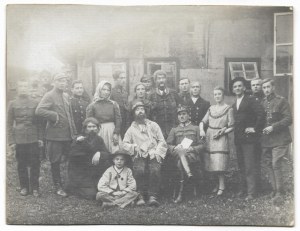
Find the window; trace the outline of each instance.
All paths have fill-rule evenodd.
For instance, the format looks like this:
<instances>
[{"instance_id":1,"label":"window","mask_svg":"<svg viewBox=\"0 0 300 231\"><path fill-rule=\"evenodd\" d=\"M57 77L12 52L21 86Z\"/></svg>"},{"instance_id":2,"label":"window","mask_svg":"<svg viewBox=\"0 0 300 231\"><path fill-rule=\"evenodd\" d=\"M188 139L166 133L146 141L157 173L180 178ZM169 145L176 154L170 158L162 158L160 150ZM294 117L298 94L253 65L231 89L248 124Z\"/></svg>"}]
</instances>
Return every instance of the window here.
<instances>
[{"instance_id":1,"label":"window","mask_svg":"<svg viewBox=\"0 0 300 231\"><path fill-rule=\"evenodd\" d=\"M179 75L179 67L178 60L174 58L148 58L150 59L145 59L145 69L147 74L152 75L153 75L156 70L162 70L166 72L167 74L167 83L168 87L172 88L176 88L177 86L177 79Z\"/></svg>"},{"instance_id":2,"label":"window","mask_svg":"<svg viewBox=\"0 0 300 231\"><path fill-rule=\"evenodd\" d=\"M257 67L257 63L255 62L229 62L229 66L230 70L231 79L233 79L237 77L242 77L246 79L246 80L250 80L254 78L258 78L259 77Z\"/></svg>"},{"instance_id":3,"label":"window","mask_svg":"<svg viewBox=\"0 0 300 231\"><path fill-rule=\"evenodd\" d=\"M233 79L238 77L242 77L246 79L247 81L246 87L249 91L250 89L250 81L255 78L259 78L260 76L260 66L261 62L260 58L225 58L225 71L224 88L227 94L231 94L230 84Z\"/></svg>"},{"instance_id":4,"label":"window","mask_svg":"<svg viewBox=\"0 0 300 231\"><path fill-rule=\"evenodd\" d=\"M275 13L274 16L274 69L274 75L277 76L292 75L293 63L293 13Z\"/></svg>"}]
</instances>

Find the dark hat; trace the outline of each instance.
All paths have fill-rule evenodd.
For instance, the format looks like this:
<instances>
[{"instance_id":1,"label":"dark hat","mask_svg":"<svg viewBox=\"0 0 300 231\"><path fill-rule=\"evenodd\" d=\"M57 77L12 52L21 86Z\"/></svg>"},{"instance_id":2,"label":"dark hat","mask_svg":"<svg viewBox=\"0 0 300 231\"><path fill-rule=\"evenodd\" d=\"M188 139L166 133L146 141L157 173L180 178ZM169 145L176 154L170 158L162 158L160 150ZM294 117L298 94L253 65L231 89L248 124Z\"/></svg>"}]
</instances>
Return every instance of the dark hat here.
<instances>
[{"instance_id":1,"label":"dark hat","mask_svg":"<svg viewBox=\"0 0 300 231\"><path fill-rule=\"evenodd\" d=\"M142 82L146 80L151 80L152 82L153 78L151 75L149 75L145 74L141 77L140 82Z\"/></svg>"},{"instance_id":2,"label":"dark hat","mask_svg":"<svg viewBox=\"0 0 300 231\"><path fill-rule=\"evenodd\" d=\"M126 157L126 158L130 157L130 155L127 151L122 148L117 151L111 154L112 158L116 157L118 155L122 155Z\"/></svg>"},{"instance_id":3,"label":"dark hat","mask_svg":"<svg viewBox=\"0 0 300 231\"><path fill-rule=\"evenodd\" d=\"M188 107L184 106L185 105L180 105L177 109L177 114L179 114L181 112L186 111L188 114L189 110Z\"/></svg>"},{"instance_id":4,"label":"dark hat","mask_svg":"<svg viewBox=\"0 0 300 231\"><path fill-rule=\"evenodd\" d=\"M232 79L230 85L232 90L232 88L234 83L240 81L241 83L242 81L245 87L247 84L247 80L245 78L241 77L237 77L233 79L233 81Z\"/></svg>"},{"instance_id":5,"label":"dark hat","mask_svg":"<svg viewBox=\"0 0 300 231\"><path fill-rule=\"evenodd\" d=\"M141 106L142 107L146 108L145 107L145 106L143 102L139 101L135 103L132 107L132 111L135 111L136 108Z\"/></svg>"},{"instance_id":6,"label":"dark hat","mask_svg":"<svg viewBox=\"0 0 300 231\"><path fill-rule=\"evenodd\" d=\"M55 74L53 78L54 81L60 79L64 78L68 79L68 75L67 77L66 73L62 72Z\"/></svg>"}]
</instances>

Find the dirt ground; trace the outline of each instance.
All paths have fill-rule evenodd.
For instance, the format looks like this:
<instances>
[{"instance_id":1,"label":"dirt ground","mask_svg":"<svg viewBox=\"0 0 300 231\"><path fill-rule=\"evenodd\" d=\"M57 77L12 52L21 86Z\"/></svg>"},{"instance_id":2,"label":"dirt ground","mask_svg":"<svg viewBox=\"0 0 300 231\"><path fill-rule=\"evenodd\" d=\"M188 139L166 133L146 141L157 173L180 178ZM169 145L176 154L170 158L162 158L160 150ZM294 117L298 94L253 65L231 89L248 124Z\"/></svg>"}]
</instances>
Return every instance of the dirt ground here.
<instances>
[{"instance_id":1,"label":"dirt ground","mask_svg":"<svg viewBox=\"0 0 300 231\"><path fill-rule=\"evenodd\" d=\"M53 193L49 162L43 160L41 168L40 185L41 197L36 198L31 195L24 197L19 195L18 188L19 186L16 169L16 162L14 156L10 155L7 158L6 216L7 224L165 224L188 225L244 225L267 226L292 226L294 222L293 168L292 160L285 159L284 170L285 187L286 191L282 205L274 205L268 195L270 188L265 178L261 186L262 191L256 199L248 202L234 196L237 189L237 178L238 172L233 169L226 176L227 185L226 194L219 198L213 197L208 193L211 189L210 185L205 186L201 195L194 197L186 198L184 202L180 204L173 204L171 197L163 196L161 199L161 204L158 208L148 207L136 207L132 206L124 209L115 208L103 209L97 201L90 201L72 196L65 198L61 198Z\"/></svg>"}]
</instances>

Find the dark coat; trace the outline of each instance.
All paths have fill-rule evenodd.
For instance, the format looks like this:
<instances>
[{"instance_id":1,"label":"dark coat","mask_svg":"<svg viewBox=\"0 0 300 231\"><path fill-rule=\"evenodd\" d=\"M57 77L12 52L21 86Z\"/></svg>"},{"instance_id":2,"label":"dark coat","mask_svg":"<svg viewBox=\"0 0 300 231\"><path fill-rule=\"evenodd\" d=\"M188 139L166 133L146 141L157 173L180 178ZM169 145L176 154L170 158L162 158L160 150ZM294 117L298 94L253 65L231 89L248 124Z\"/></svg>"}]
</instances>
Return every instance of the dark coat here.
<instances>
[{"instance_id":1,"label":"dark coat","mask_svg":"<svg viewBox=\"0 0 300 231\"><path fill-rule=\"evenodd\" d=\"M195 105L191 98L188 100L187 105L189 107L190 111L191 121L194 125L198 126L200 122L201 122L203 118L206 114L210 106L210 102L207 101L200 97L199 97L195 103Z\"/></svg>"},{"instance_id":2,"label":"dark coat","mask_svg":"<svg viewBox=\"0 0 300 231\"><path fill-rule=\"evenodd\" d=\"M49 92L45 94L38 106L36 110L36 115L37 115L47 120L47 123L45 135L46 140L57 141L70 141L75 137L76 133L76 128L73 119L71 111L70 103L67 94L55 88ZM57 122L57 117L59 119Z\"/></svg>"},{"instance_id":3,"label":"dark coat","mask_svg":"<svg viewBox=\"0 0 300 231\"><path fill-rule=\"evenodd\" d=\"M179 97L177 92L176 91L172 89L166 88L165 93L161 94L161 92L157 89L156 88L156 92L152 93L149 98L152 104L150 119L156 122L160 127L165 138L167 138L168 135L171 129L176 126L177 122L177 108L182 102L181 98Z\"/></svg>"},{"instance_id":4,"label":"dark coat","mask_svg":"<svg viewBox=\"0 0 300 231\"><path fill-rule=\"evenodd\" d=\"M258 142L264 123L264 110L261 104L252 97L245 95L241 102L239 106L239 110L237 110L236 101L233 105L234 119L235 122L234 127L235 144L250 143L254 143ZM253 127L255 129L255 133L247 134L245 132L245 128Z\"/></svg>"},{"instance_id":5,"label":"dark coat","mask_svg":"<svg viewBox=\"0 0 300 231\"><path fill-rule=\"evenodd\" d=\"M86 117L86 109L89 104L90 103L83 98L84 97L78 97L74 96L70 98L71 105L73 116L74 122L76 127L76 131L79 133L83 132L82 131L82 124Z\"/></svg>"},{"instance_id":6,"label":"dark coat","mask_svg":"<svg viewBox=\"0 0 300 231\"><path fill-rule=\"evenodd\" d=\"M120 133L122 137L123 137L126 131L130 125L130 119L126 117L128 117L129 109L128 97L128 93L124 88L117 86L119 87L116 87L112 88L110 99L118 103L122 120L121 129Z\"/></svg>"},{"instance_id":7,"label":"dark coat","mask_svg":"<svg viewBox=\"0 0 300 231\"><path fill-rule=\"evenodd\" d=\"M284 97L277 95L273 94L263 99L262 104L265 110L266 116L266 123L265 127L272 126L274 131L267 135L263 134L261 140L262 147L274 147L289 144L292 140L289 129L289 127L292 123L292 117L290 107L288 101Z\"/></svg>"},{"instance_id":8,"label":"dark coat","mask_svg":"<svg viewBox=\"0 0 300 231\"><path fill-rule=\"evenodd\" d=\"M182 101L183 105L188 105L189 99L190 101L191 96L189 92L179 92L178 94Z\"/></svg>"},{"instance_id":9,"label":"dark coat","mask_svg":"<svg viewBox=\"0 0 300 231\"><path fill-rule=\"evenodd\" d=\"M106 148L103 139L97 135L92 138L88 138L83 141L73 141L71 148L69 159L68 170L68 188L76 191L77 189L82 188L88 189L89 187L96 195L97 189L96 191L97 184L104 171L111 165L111 160L109 152ZM101 154L98 166L92 165L92 159L94 155L98 150Z\"/></svg>"},{"instance_id":10,"label":"dark coat","mask_svg":"<svg viewBox=\"0 0 300 231\"><path fill-rule=\"evenodd\" d=\"M39 140L43 140L43 127L40 119L35 115L35 111L38 104L38 101L29 97L24 97L22 98L18 97L17 99L10 102L8 108L7 119L7 123L8 133L7 135L9 144L23 144L34 143Z\"/></svg>"}]
</instances>

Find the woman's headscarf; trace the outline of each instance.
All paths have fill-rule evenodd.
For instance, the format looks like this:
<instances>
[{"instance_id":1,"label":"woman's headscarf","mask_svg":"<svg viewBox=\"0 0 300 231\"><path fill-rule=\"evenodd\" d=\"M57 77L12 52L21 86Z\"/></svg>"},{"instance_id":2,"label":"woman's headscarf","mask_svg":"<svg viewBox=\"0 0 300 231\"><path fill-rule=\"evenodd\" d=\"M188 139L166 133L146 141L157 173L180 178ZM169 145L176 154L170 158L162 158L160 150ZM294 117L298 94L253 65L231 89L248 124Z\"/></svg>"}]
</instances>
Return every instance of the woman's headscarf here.
<instances>
[{"instance_id":1,"label":"woman's headscarf","mask_svg":"<svg viewBox=\"0 0 300 231\"><path fill-rule=\"evenodd\" d=\"M112 89L112 87L111 83L108 82L108 81L102 80L104 81L100 81L96 88L96 89L93 100L95 102L99 100L104 100L104 98L100 96L100 92L104 86L106 84L110 85L110 89ZM107 99L108 99L111 97L109 96Z\"/></svg>"}]
</instances>

